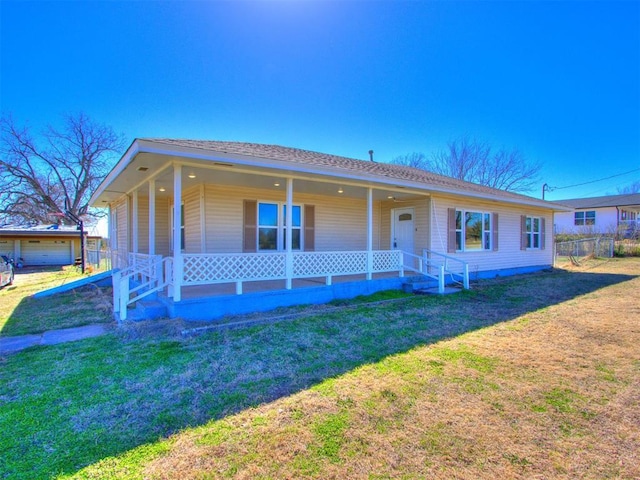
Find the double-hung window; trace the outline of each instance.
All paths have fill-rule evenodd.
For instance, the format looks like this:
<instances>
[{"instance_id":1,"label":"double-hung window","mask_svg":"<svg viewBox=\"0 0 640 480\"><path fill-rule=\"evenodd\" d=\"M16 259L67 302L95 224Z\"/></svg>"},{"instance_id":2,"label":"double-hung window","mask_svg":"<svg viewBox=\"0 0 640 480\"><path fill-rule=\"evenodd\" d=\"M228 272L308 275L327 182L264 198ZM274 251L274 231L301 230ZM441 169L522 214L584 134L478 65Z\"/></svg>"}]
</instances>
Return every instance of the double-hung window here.
<instances>
[{"instance_id":1,"label":"double-hung window","mask_svg":"<svg viewBox=\"0 0 640 480\"><path fill-rule=\"evenodd\" d=\"M520 246L521 250L545 250L545 217L538 217L522 215L521 218L521 239Z\"/></svg>"},{"instance_id":2,"label":"double-hung window","mask_svg":"<svg viewBox=\"0 0 640 480\"><path fill-rule=\"evenodd\" d=\"M541 222L540 218L536 217L526 217L526 232L527 240L526 249L539 249L541 244L540 242L541 234Z\"/></svg>"},{"instance_id":3,"label":"double-hung window","mask_svg":"<svg viewBox=\"0 0 640 480\"><path fill-rule=\"evenodd\" d=\"M595 225L596 213L595 211L578 211L574 213L574 225L579 226L591 225Z\"/></svg>"},{"instance_id":4,"label":"double-hung window","mask_svg":"<svg viewBox=\"0 0 640 480\"><path fill-rule=\"evenodd\" d=\"M258 202L258 222L257 237L258 251L281 251L286 249L286 205L276 203ZM302 219L301 207L295 204L292 209L292 250L301 250L302 237L301 232Z\"/></svg>"},{"instance_id":5,"label":"double-hung window","mask_svg":"<svg viewBox=\"0 0 640 480\"><path fill-rule=\"evenodd\" d=\"M460 210L455 210L455 246L456 251L471 251L492 250L492 216L490 213Z\"/></svg>"}]
</instances>

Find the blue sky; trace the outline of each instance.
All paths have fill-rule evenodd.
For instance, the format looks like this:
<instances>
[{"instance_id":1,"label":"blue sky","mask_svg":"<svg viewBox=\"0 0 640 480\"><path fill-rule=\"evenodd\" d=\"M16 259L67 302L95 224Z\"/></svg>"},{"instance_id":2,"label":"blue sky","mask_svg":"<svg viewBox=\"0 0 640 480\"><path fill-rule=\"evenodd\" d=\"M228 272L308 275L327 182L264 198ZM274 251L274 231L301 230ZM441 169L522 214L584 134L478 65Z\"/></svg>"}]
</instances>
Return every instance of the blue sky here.
<instances>
[{"instance_id":1,"label":"blue sky","mask_svg":"<svg viewBox=\"0 0 640 480\"><path fill-rule=\"evenodd\" d=\"M373 148L377 162L415 151L431 154L445 148L448 141L466 134L500 147L518 148L530 159L544 163L540 188L530 194L538 197L543 183L562 188L636 170L612 179L548 192L547 199L605 195L640 178L640 2L532 2L475 2L291 1L287 2L103 1L35 2L4 0L0 3L1 26L0 99L2 112L37 129L60 122L60 114L82 111L124 134L128 142L137 137L169 137L271 143L364 159Z\"/></svg>"}]
</instances>

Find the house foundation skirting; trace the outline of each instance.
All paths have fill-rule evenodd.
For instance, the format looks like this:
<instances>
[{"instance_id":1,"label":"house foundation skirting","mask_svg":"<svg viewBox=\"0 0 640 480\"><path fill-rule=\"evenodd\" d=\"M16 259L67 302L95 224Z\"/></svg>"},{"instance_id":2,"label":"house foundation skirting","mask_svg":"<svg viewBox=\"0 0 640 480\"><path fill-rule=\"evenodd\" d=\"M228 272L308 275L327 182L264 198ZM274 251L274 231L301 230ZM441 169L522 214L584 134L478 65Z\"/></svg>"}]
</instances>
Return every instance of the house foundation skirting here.
<instances>
[{"instance_id":1,"label":"house foundation skirting","mask_svg":"<svg viewBox=\"0 0 640 480\"><path fill-rule=\"evenodd\" d=\"M184 299L178 302L173 302L170 298L162 297L157 298L166 304L169 317L195 321L207 321L219 319L225 316L267 311L282 307L310 304L322 304L337 300L351 299L360 295L367 295L386 290L400 290L408 278L393 277L373 280L347 282L321 286L289 290L285 289L248 293L241 295L230 295L201 298Z\"/></svg>"}]
</instances>

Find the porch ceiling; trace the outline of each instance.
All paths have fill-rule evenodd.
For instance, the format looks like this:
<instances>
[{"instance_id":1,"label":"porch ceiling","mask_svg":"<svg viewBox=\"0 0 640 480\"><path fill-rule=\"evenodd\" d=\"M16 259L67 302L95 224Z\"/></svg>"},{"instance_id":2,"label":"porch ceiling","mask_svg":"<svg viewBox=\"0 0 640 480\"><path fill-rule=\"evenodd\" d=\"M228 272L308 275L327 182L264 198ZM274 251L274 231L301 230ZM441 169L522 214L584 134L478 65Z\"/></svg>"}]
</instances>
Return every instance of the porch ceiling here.
<instances>
[{"instance_id":1,"label":"porch ceiling","mask_svg":"<svg viewBox=\"0 0 640 480\"><path fill-rule=\"evenodd\" d=\"M345 181L336 176L305 175L294 171L279 171L258 167L237 166L230 162L191 159L146 153L139 153L122 172L97 199L96 206L106 205L122 195L137 189L144 195L148 190L149 179L155 179L156 198L173 197L173 162L182 162L182 190L194 185L205 184L220 184L263 189L286 191L286 177L294 177L294 193L299 192L313 194L365 199L368 186L373 187L374 200L385 200L391 198L398 200L405 200L418 197L425 197L424 193L412 192L401 186L394 188L382 185L363 184L350 180Z\"/></svg>"}]
</instances>

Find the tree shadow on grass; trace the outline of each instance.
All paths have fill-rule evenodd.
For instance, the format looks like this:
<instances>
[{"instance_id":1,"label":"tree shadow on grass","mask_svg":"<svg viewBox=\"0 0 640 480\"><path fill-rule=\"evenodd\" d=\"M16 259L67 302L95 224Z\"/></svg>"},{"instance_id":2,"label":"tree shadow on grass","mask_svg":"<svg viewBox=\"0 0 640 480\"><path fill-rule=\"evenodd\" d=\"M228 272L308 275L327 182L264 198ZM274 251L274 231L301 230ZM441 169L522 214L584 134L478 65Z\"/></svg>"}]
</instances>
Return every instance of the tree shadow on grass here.
<instances>
[{"instance_id":1,"label":"tree shadow on grass","mask_svg":"<svg viewBox=\"0 0 640 480\"><path fill-rule=\"evenodd\" d=\"M129 325L113 335L54 347L38 347L0 360L0 428L4 433L0 443L0 478L46 478L59 474L71 474L106 457L116 456L188 427L196 426L295 393L368 363L377 362L389 356L501 322L636 278L629 274L569 273L557 271L479 282L472 291L442 297L414 296L385 303L348 302L339 309L316 306L305 309L296 319L242 329L217 331L190 337L180 335L180 322L170 321Z\"/></svg>"}]
</instances>

